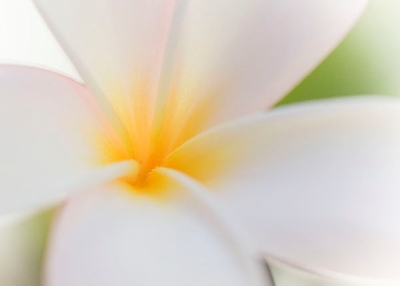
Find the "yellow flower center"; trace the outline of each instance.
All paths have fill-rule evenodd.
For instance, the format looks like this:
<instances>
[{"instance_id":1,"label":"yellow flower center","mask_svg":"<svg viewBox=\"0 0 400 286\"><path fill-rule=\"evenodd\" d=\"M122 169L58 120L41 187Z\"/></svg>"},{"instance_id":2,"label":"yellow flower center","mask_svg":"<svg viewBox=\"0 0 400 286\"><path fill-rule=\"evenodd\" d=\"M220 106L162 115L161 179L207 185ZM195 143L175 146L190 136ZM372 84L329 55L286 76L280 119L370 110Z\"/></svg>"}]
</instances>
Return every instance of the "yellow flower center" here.
<instances>
[{"instance_id":1,"label":"yellow flower center","mask_svg":"<svg viewBox=\"0 0 400 286\"><path fill-rule=\"evenodd\" d=\"M121 179L135 190L145 190L148 186L148 181L154 169L162 165L171 152L190 138L205 129L216 107L213 103L215 97L205 96L206 92L198 92L192 87L173 85L164 96L166 102L156 102L153 95L154 91L146 84L137 84L129 93L120 91L110 93L108 97L114 117L105 119L105 127L96 141L96 146L100 147L103 157L100 162L105 164L126 160L136 160L139 169Z\"/></svg>"}]
</instances>

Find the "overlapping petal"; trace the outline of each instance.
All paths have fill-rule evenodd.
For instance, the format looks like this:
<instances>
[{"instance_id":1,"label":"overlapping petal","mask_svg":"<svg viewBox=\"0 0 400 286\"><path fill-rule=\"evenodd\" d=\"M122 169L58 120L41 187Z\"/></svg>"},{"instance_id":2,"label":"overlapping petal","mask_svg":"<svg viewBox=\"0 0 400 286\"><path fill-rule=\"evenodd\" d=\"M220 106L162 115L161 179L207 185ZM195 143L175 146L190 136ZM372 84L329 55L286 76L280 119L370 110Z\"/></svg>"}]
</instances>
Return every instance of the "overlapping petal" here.
<instances>
[{"instance_id":1,"label":"overlapping petal","mask_svg":"<svg viewBox=\"0 0 400 286\"><path fill-rule=\"evenodd\" d=\"M268 0L232 1L228 0L200 1L188 1L185 15L180 33L180 42L177 46L176 58L172 76L168 107L164 125L178 135L174 145L178 145L193 135L206 128L239 116L268 108L289 91L331 51L351 28L363 10L367 1L318 1Z\"/></svg>"},{"instance_id":2,"label":"overlapping petal","mask_svg":"<svg viewBox=\"0 0 400 286\"><path fill-rule=\"evenodd\" d=\"M366 0L315 1L264 1L260 0L242 1L125 1L59 1L35 0L40 10L86 82L98 95L105 94L104 105L111 99L111 110L117 110L119 118L128 129L137 153L136 158L141 161L149 152L146 148L155 143L164 155L192 136L208 127L238 116L267 108L286 93L316 65L343 37L352 26L365 6Z\"/></svg>"},{"instance_id":3,"label":"overlapping petal","mask_svg":"<svg viewBox=\"0 0 400 286\"><path fill-rule=\"evenodd\" d=\"M215 191L264 248L267 253L295 264L377 279L399 279L400 253L400 214L399 201L400 175L400 102L398 98L368 97L367 98L336 100L282 108L265 115L256 116L215 128L192 139L177 149L167 161L166 165L186 173Z\"/></svg>"},{"instance_id":4,"label":"overlapping petal","mask_svg":"<svg viewBox=\"0 0 400 286\"><path fill-rule=\"evenodd\" d=\"M102 148L106 146L107 140L101 141L97 139L101 134L105 139L114 140L108 132L104 119L98 111L95 104L84 86L70 79L51 72L35 68L3 65L0 69L0 132L1 136L0 163L0 213L19 210L23 208L37 206L41 203L48 203L60 198L65 192L87 183L113 178L122 172L128 167L124 163L105 169L100 168L103 159Z\"/></svg>"},{"instance_id":5,"label":"overlapping petal","mask_svg":"<svg viewBox=\"0 0 400 286\"><path fill-rule=\"evenodd\" d=\"M176 0L158 1L127 1L123 0L111 1L99 1L95 0L83 1L78 0L66 1L58 1L36 0L35 2L57 38L74 64L84 81L96 96L109 118L118 129L126 130L138 153L143 152L149 144L148 140L151 129L151 123L159 79L164 60L168 36L176 4Z\"/></svg>"},{"instance_id":6,"label":"overlapping petal","mask_svg":"<svg viewBox=\"0 0 400 286\"><path fill-rule=\"evenodd\" d=\"M228 285L268 285L261 263L252 253L242 249L242 245L219 220L218 215L196 196L193 184L187 183L171 171L159 169L154 171L147 186L147 190L167 192L166 196L159 200L149 197L118 183L112 183L94 188L69 200L58 216L50 246L45 280L48 286L107 285Z\"/></svg>"}]
</instances>

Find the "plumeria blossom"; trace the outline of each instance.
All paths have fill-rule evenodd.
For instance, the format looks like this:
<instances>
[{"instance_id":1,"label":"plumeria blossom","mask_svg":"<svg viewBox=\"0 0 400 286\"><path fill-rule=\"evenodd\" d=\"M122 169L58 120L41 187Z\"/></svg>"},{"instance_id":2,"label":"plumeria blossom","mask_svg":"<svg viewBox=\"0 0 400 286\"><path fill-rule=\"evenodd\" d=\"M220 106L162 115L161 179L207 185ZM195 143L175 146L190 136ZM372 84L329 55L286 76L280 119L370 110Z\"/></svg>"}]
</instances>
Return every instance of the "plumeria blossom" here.
<instances>
[{"instance_id":1,"label":"plumeria blossom","mask_svg":"<svg viewBox=\"0 0 400 286\"><path fill-rule=\"evenodd\" d=\"M3 214L34 208L44 208L67 197L52 228L43 277L46 285L270 285L267 274L255 251L242 236L240 227L263 249L269 263L275 267L284 264L321 273L361 276L381 284L399 280L398 234L400 235L397 198L399 161L392 159L393 152L400 149L400 102L396 99L354 99L305 104L264 112L292 88L333 49L352 27L367 3L362 0L248 1L230 0L155 1L36 0L37 7L83 79L85 86L62 75L42 69L8 65L0 66L2 170L0 184L2 192L1 209Z\"/></svg>"}]
</instances>

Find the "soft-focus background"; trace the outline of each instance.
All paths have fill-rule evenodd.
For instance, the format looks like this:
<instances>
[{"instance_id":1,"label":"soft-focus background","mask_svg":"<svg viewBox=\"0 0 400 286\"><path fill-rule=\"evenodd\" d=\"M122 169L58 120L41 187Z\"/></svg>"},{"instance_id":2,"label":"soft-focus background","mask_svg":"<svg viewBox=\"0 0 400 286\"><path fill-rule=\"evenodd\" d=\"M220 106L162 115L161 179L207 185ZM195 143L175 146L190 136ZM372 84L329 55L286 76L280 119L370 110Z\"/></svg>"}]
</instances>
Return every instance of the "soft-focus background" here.
<instances>
[{"instance_id":1,"label":"soft-focus background","mask_svg":"<svg viewBox=\"0 0 400 286\"><path fill-rule=\"evenodd\" d=\"M340 96L371 94L400 95L400 0L372 0L366 12L354 29L332 54L287 96L277 105L281 105L301 101ZM78 79L80 78L60 49L29 0L0 0L0 63L15 63L36 65L54 69ZM0 285L13 285L17 286L28 285L33 286L39 284L39 271L48 230L54 211L50 210L46 213L36 214L35 218L25 219L21 217L0 217ZM285 284L285 278L280 270L276 270L278 286ZM27 277L19 275L20 271L31 274Z\"/></svg>"},{"instance_id":2,"label":"soft-focus background","mask_svg":"<svg viewBox=\"0 0 400 286\"><path fill-rule=\"evenodd\" d=\"M352 31L338 47L303 81L288 95L278 104L284 104L307 100L341 96L371 94L400 95L400 0L371 0L364 15Z\"/></svg>"}]
</instances>

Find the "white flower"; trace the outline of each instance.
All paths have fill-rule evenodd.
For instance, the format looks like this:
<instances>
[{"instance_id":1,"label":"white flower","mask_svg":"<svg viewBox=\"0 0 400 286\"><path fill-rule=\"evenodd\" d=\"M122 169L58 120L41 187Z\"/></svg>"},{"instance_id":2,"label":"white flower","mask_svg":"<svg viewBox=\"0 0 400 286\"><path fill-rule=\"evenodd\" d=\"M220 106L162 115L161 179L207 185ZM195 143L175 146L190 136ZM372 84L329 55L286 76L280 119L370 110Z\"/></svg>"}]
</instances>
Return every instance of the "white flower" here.
<instances>
[{"instance_id":1,"label":"white flower","mask_svg":"<svg viewBox=\"0 0 400 286\"><path fill-rule=\"evenodd\" d=\"M329 239L343 233L346 244L368 222L373 233L393 232L396 206L394 184L387 185L385 196L393 197L375 220L369 213L373 208L355 207L360 200L375 201L383 185L381 181L365 182L365 176L375 176L376 165L390 163L384 179L392 178L397 162L386 158L400 147L399 103L395 100L360 99L308 104L263 112L291 89L328 54L350 29L366 5L363 0L305 1L225 0L160 1L36 0L39 9L85 82L86 86L55 73L34 68L6 65L0 66L1 178L1 213L44 207L69 195L53 227L44 274L46 285L267 285L267 280L252 250L247 247L231 223L247 230L252 239L265 249L270 261L283 261L308 267L336 267L337 257L319 256L317 244L331 245ZM363 275L373 263L364 265L359 262L361 255L350 255L361 268L349 274ZM334 239L331 254L348 246L339 244Z\"/></svg>"}]
</instances>

